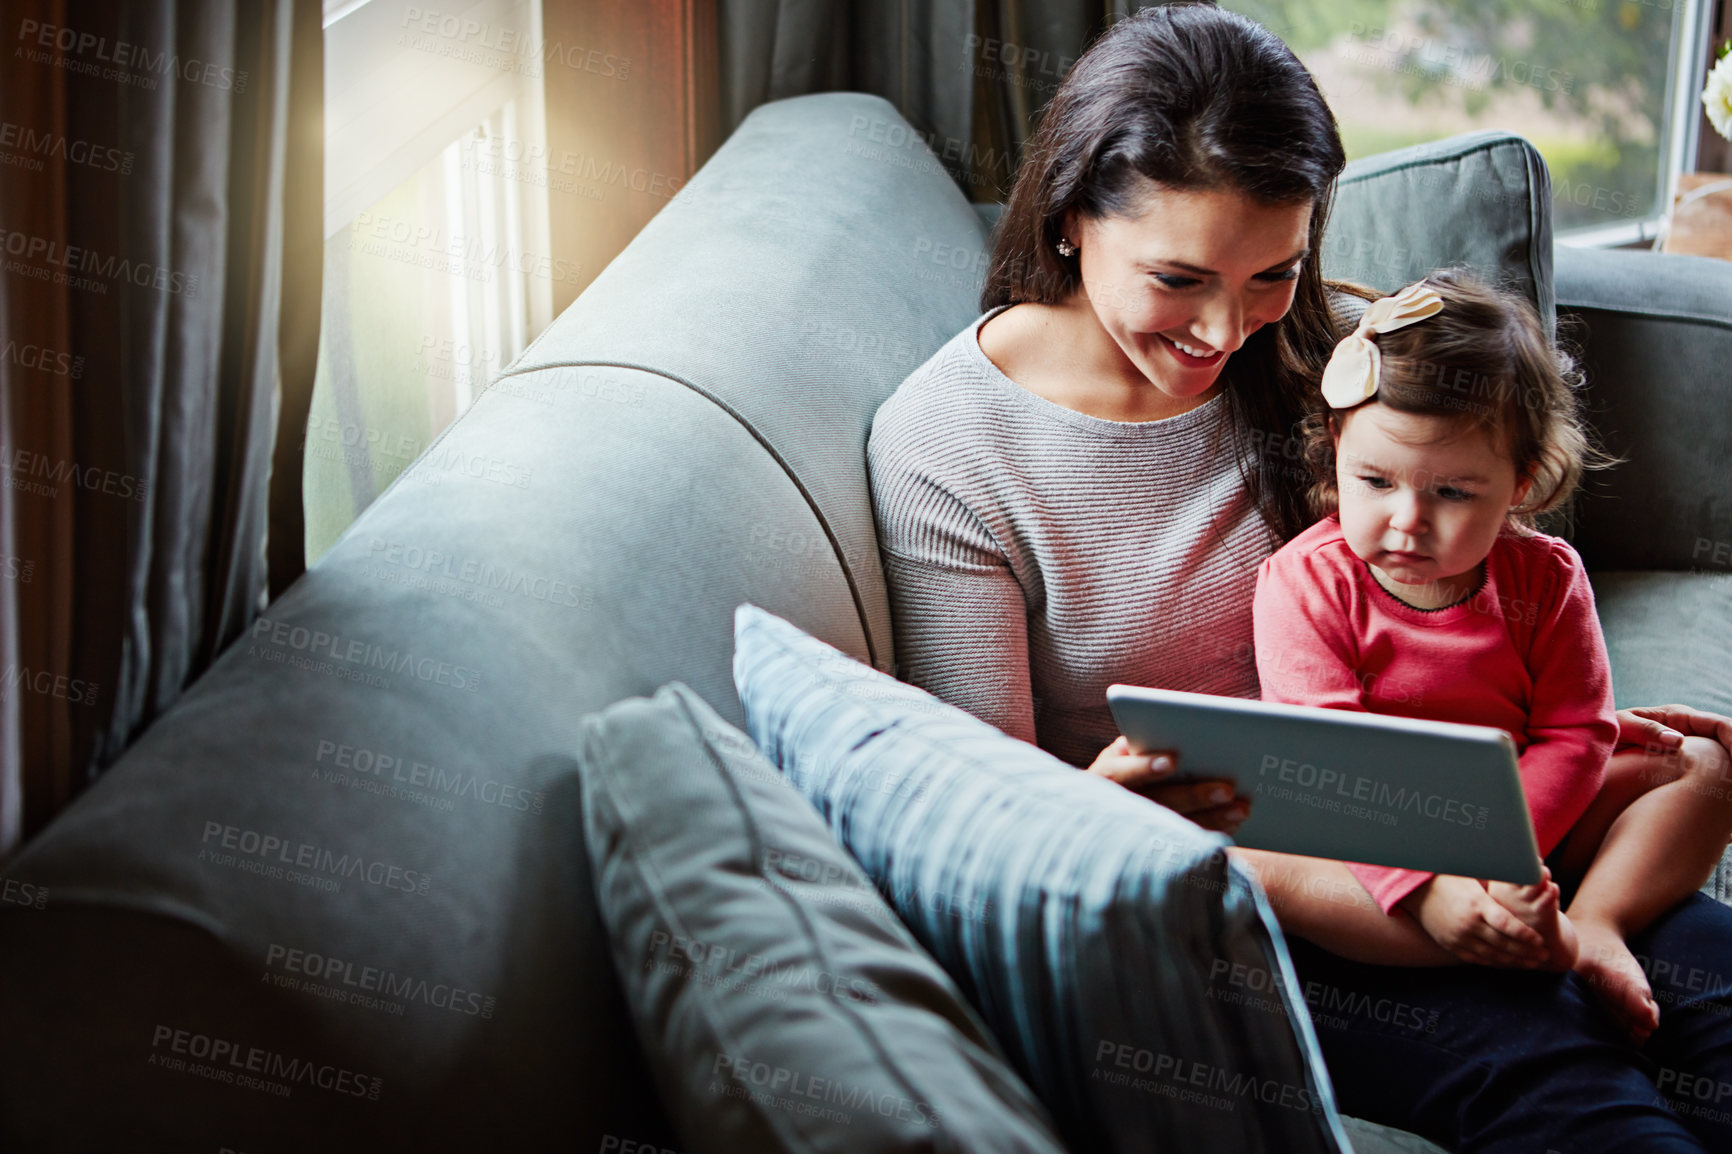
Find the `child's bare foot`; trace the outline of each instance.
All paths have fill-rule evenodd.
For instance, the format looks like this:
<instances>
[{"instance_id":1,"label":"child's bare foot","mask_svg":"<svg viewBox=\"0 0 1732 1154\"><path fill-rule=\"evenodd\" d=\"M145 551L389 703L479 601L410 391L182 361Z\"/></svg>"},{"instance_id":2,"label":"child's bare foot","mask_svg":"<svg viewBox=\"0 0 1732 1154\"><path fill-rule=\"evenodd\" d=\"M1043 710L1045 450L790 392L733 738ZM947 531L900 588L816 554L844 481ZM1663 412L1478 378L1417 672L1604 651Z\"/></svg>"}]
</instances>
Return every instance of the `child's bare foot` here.
<instances>
[{"instance_id":1,"label":"child's bare foot","mask_svg":"<svg viewBox=\"0 0 1732 1154\"><path fill-rule=\"evenodd\" d=\"M1542 881L1532 886L1518 886L1508 882L1489 881L1486 888L1490 897L1539 934L1544 940L1549 956L1538 968L1558 972L1567 972L1575 966L1578 956L1577 935L1570 919L1560 912L1560 888L1552 881L1549 869L1542 867Z\"/></svg>"},{"instance_id":2,"label":"child's bare foot","mask_svg":"<svg viewBox=\"0 0 1732 1154\"><path fill-rule=\"evenodd\" d=\"M1586 982L1604 1008L1639 1047L1659 1025L1659 1010L1646 975L1615 926L1595 919L1579 919L1575 922L1580 948L1574 969Z\"/></svg>"}]
</instances>

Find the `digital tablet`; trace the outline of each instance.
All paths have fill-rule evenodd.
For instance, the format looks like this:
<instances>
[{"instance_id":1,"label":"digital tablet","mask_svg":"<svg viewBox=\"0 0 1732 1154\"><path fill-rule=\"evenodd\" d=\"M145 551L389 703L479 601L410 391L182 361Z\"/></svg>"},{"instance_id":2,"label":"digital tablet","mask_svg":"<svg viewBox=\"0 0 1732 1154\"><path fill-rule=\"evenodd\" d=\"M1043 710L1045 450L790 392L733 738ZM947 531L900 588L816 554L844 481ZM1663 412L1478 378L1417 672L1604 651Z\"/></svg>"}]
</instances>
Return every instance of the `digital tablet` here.
<instances>
[{"instance_id":1,"label":"digital tablet","mask_svg":"<svg viewBox=\"0 0 1732 1154\"><path fill-rule=\"evenodd\" d=\"M1114 684L1106 691L1111 712L1134 752L1175 750L1184 777L1232 779L1241 795L1251 798L1249 816L1233 837L1237 844L1250 848L1527 884L1539 881L1541 862L1522 788L1514 743L1501 729Z\"/></svg>"}]
</instances>

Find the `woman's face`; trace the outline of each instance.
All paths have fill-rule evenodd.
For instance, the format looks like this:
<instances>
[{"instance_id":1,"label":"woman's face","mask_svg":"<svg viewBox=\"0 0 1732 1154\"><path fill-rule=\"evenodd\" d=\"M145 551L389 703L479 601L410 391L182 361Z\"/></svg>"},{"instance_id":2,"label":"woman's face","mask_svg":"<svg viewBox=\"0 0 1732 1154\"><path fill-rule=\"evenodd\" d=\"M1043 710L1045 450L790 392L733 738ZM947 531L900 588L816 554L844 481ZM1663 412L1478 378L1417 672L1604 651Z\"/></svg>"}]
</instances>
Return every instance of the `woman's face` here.
<instances>
[{"instance_id":1,"label":"woman's face","mask_svg":"<svg viewBox=\"0 0 1732 1154\"><path fill-rule=\"evenodd\" d=\"M1132 365L1154 386L1175 399L1196 398L1214 388L1226 360L1256 329L1279 320L1291 307L1300 266L1308 256L1311 202L1268 206L1234 190L1176 190L1149 182L1132 215L1093 219L1070 214L1063 234L1079 246L1082 289L1101 325Z\"/></svg>"}]
</instances>

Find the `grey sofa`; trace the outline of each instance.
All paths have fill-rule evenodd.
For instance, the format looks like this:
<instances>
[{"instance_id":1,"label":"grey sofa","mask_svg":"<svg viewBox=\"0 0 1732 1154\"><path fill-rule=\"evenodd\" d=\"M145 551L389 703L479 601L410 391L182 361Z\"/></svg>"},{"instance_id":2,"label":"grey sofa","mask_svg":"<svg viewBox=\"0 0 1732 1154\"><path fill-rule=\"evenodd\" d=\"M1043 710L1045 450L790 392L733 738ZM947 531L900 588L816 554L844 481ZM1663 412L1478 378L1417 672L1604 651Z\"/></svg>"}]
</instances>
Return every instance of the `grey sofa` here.
<instances>
[{"instance_id":1,"label":"grey sofa","mask_svg":"<svg viewBox=\"0 0 1732 1154\"><path fill-rule=\"evenodd\" d=\"M92 789L5 866L0 920L0 1148L32 1151L671 1150L677 1147L632 1035L584 866L574 756L583 715L678 678L740 725L731 669L733 607L749 600L886 672L896 660L862 453L873 411L907 374L975 315L991 211L972 208L886 102L839 93L761 107L600 278ZM1732 481L1719 458L1732 443L1732 411L1716 393L1732 360L1732 265L1638 254L1558 253L1557 305L1587 322L1586 353L1606 439L1632 458L1583 507L1577 537L1596 572L1622 703L1675 699L1731 711L1732 557ZM1344 181L1328 271L1395 287L1442 260L1483 259L1547 298L1553 280L1544 170L1518 140L1489 136L1360 166ZM1361 1152L1433 1149L1408 1135L1358 1126ZM1488 211L1488 181L1506 198Z\"/></svg>"}]
</instances>

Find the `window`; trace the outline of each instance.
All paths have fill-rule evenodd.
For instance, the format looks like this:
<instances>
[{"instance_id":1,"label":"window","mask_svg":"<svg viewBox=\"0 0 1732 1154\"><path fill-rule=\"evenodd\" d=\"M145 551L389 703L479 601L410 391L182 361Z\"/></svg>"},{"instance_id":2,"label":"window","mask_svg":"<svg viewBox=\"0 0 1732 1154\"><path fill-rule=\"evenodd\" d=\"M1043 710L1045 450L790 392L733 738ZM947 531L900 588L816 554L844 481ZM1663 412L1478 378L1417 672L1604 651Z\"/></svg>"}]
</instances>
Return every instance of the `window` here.
<instances>
[{"instance_id":1,"label":"window","mask_svg":"<svg viewBox=\"0 0 1732 1154\"><path fill-rule=\"evenodd\" d=\"M316 559L550 321L557 262L550 260L544 166L526 162L545 153L538 0L481 0L453 15L387 0L326 4L326 239L321 344L306 444L303 484L309 564Z\"/></svg>"},{"instance_id":2,"label":"window","mask_svg":"<svg viewBox=\"0 0 1732 1154\"><path fill-rule=\"evenodd\" d=\"M1257 19L1286 40L1314 74L1337 116L1350 159L1459 133L1490 128L1514 131L1531 141L1545 158L1553 180L1555 230L1566 243L1619 244L1651 238L1670 199L1675 176L1693 164L1698 115L1693 101L1703 82L1699 65L1708 16L1703 0L1228 0L1226 6Z\"/></svg>"}]
</instances>

